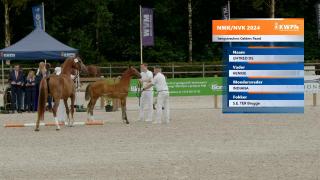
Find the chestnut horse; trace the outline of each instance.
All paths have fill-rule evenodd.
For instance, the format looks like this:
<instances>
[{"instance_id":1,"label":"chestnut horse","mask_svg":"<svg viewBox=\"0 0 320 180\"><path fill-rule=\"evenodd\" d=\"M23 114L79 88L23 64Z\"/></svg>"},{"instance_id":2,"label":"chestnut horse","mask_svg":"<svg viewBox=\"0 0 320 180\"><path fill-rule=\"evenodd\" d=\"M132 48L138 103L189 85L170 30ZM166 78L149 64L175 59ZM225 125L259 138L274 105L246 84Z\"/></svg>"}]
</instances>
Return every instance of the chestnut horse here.
<instances>
[{"instance_id":1,"label":"chestnut horse","mask_svg":"<svg viewBox=\"0 0 320 180\"><path fill-rule=\"evenodd\" d=\"M122 112L122 117L123 121L127 124L129 124L129 122L127 118L126 109L126 99L128 95L129 87L132 76L137 76L135 77L141 78L140 74L134 67L130 66L127 70L125 70L121 77L118 81L114 81L114 79L105 79L97 81L88 85L86 89L85 96L86 101L87 100L91 99L90 100L87 106L88 120L94 120L93 113L93 109L95 105L98 98L104 96L115 99L120 99Z\"/></svg>"},{"instance_id":2,"label":"chestnut horse","mask_svg":"<svg viewBox=\"0 0 320 180\"><path fill-rule=\"evenodd\" d=\"M59 105L60 99L63 99L66 110L68 121L69 126L72 126L74 121L73 116L74 112L75 90L75 84L71 78L71 74L74 69L79 70L84 68L82 61L79 57L70 57L65 60L62 66L62 70L59 76L55 75L51 75L42 79L40 83L38 103L38 118L37 118L35 131L39 131L39 126L40 120L44 120L45 105L49 94L54 100L54 105L52 110L56 126L56 130L60 130L59 123L57 117L57 109ZM68 98L71 98L71 113L72 121L70 125L69 110L68 104L67 102Z\"/></svg>"}]
</instances>

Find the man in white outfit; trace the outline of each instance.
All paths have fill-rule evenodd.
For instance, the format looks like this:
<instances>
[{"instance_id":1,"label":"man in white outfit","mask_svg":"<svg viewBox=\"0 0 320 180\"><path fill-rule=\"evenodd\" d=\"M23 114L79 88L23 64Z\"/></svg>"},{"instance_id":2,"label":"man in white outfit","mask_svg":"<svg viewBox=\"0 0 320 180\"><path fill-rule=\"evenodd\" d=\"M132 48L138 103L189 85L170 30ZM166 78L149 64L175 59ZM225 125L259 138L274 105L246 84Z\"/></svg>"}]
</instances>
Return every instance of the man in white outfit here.
<instances>
[{"instance_id":1,"label":"man in white outfit","mask_svg":"<svg viewBox=\"0 0 320 180\"><path fill-rule=\"evenodd\" d=\"M161 69L159 66L155 66L154 69L154 73L155 75L152 82L145 87L144 86L143 90L147 90L149 88L153 86L155 86L158 93L157 100L156 111L157 111L156 115L156 119L153 123L157 124L161 123L162 115L163 112L164 114L164 121L165 123L169 123L170 119L170 114L169 109L170 111L169 102L169 90L167 85L165 76L161 73Z\"/></svg>"},{"instance_id":2,"label":"man in white outfit","mask_svg":"<svg viewBox=\"0 0 320 180\"><path fill-rule=\"evenodd\" d=\"M153 109L153 87L149 87L142 91L140 99L139 120L141 121L145 120L145 121L150 122L152 121ZM152 72L148 70L148 68L147 64L143 63L145 64L141 64L140 69L141 67L141 79L139 79L139 81L142 85L143 89L144 88L153 81L153 74ZM147 115L146 119L144 117L144 109L148 110L146 111Z\"/></svg>"}]
</instances>

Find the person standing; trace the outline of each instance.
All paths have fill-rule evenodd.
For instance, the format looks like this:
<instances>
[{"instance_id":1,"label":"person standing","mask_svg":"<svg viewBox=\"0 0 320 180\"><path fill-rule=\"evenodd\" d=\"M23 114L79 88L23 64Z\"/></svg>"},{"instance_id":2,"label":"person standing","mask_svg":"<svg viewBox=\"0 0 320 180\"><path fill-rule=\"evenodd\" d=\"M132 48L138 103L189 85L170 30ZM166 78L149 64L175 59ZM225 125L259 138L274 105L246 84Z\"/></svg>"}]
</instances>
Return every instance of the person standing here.
<instances>
[{"instance_id":1,"label":"person standing","mask_svg":"<svg viewBox=\"0 0 320 180\"><path fill-rule=\"evenodd\" d=\"M34 104L36 91L35 80L35 76L34 71L29 71L25 84L25 111L31 112L30 111L34 112L35 110Z\"/></svg>"},{"instance_id":2,"label":"person standing","mask_svg":"<svg viewBox=\"0 0 320 180\"><path fill-rule=\"evenodd\" d=\"M9 81L11 85L11 103L12 111L17 110L18 113L22 113L21 108L22 99L21 94L23 83L24 79L23 74L20 70L20 66L15 64L14 69L9 75Z\"/></svg>"},{"instance_id":3,"label":"person standing","mask_svg":"<svg viewBox=\"0 0 320 180\"><path fill-rule=\"evenodd\" d=\"M35 110L39 109L38 108L38 102L39 92L39 88L42 77L41 73L42 71L46 71L45 68L45 64L44 62L40 62L37 70L35 79L36 87L36 92L34 104Z\"/></svg>"},{"instance_id":4,"label":"person standing","mask_svg":"<svg viewBox=\"0 0 320 180\"><path fill-rule=\"evenodd\" d=\"M154 73L155 75L152 82L147 85L143 88L143 92L144 91L148 89L154 85L158 93L157 99L156 112L156 118L154 122L153 123L157 124L161 123L162 117L163 112L164 114L164 121L165 123L169 123L170 121L170 114L169 109L170 111L169 102L169 90L167 85L165 76L162 74L161 69L159 66L155 66L154 69Z\"/></svg>"},{"instance_id":5,"label":"person standing","mask_svg":"<svg viewBox=\"0 0 320 180\"><path fill-rule=\"evenodd\" d=\"M148 70L148 65L144 63L145 64L141 64L140 69L141 67L141 79L139 79L139 83L142 84L142 87L145 88L144 91L142 91L140 99L140 102L139 107L140 105L139 112L139 120L142 121L144 120L144 109L148 110L147 111L147 117L145 121L149 122L152 121L153 111L153 88L152 86L147 88L146 87L148 84L152 82L153 78L153 74L152 72Z\"/></svg>"},{"instance_id":6,"label":"person standing","mask_svg":"<svg viewBox=\"0 0 320 180\"><path fill-rule=\"evenodd\" d=\"M35 107L37 111L38 103L39 89L41 80L46 77L48 76L48 74L45 63L44 62L40 62L39 65L39 67L36 74L36 80L35 78L36 86Z\"/></svg>"}]
</instances>

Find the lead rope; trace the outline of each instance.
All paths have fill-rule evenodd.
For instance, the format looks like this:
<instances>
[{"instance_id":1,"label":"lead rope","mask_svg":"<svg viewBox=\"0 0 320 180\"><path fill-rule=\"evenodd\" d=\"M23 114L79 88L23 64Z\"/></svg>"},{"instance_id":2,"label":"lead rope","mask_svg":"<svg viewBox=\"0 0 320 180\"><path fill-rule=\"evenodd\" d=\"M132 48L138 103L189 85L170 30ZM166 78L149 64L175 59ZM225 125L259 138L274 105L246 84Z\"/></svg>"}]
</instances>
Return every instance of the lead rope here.
<instances>
[{"instance_id":1,"label":"lead rope","mask_svg":"<svg viewBox=\"0 0 320 180\"><path fill-rule=\"evenodd\" d=\"M140 103L142 91L142 82L141 84L139 80L138 82L136 91L136 95L139 101L139 106L140 108Z\"/></svg>"},{"instance_id":2,"label":"lead rope","mask_svg":"<svg viewBox=\"0 0 320 180\"><path fill-rule=\"evenodd\" d=\"M78 106L79 104L78 96L80 92L80 73L77 69L76 71L76 75L74 80L76 85L75 89L76 87L75 101L75 105Z\"/></svg>"}]
</instances>

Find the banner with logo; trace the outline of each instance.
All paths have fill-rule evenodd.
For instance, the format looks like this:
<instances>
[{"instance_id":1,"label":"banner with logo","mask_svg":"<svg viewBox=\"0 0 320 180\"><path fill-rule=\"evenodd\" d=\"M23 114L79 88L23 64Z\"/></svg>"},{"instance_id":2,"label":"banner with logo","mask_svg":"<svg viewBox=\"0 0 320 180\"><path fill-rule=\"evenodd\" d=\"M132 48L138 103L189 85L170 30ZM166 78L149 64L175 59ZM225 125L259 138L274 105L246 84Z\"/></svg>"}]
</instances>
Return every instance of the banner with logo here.
<instances>
[{"instance_id":1,"label":"banner with logo","mask_svg":"<svg viewBox=\"0 0 320 180\"><path fill-rule=\"evenodd\" d=\"M309 93L319 93L320 91L320 76L315 75L313 76L304 76L304 92L308 94Z\"/></svg>"},{"instance_id":2,"label":"banner with logo","mask_svg":"<svg viewBox=\"0 0 320 180\"><path fill-rule=\"evenodd\" d=\"M33 6L32 9L33 16L34 26L36 28L40 28L44 30L44 9L43 5L36 5L38 6Z\"/></svg>"},{"instance_id":3,"label":"banner with logo","mask_svg":"<svg viewBox=\"0 0 320 180\"><path fill-rule=\"evenodd\" d=\"M229 18L229 9L228 5L226 5L222 7L222 19L224 20L228 20Z\"/></svg>"},{"instance_id":4,"label":"banner with logo","mask_svg":"<svg viewBox=\"0 0 320 180\"><path fill-rule=\"evenodd\" d=\"M142 7L141 10L141 26L142 44L144 46L153 46L154 44L154 34L153 17L153 9L151 8L146 8Z\"/></svg>"},{"instance_id":5,"label":"banner with logo","mask_svg":"<svg viewBox=\"0 0 320 180\"><path fill-rule=\"evenodd\" d=\"M170 96L205 96L218 95L222 95L223 90L222 81L222 77L210 77L206 78L181 78L167 79L167 82L169 89ZM137 96L137 80L132 80L131 82L129 96L133 97Z\"/></svg>"}]
</instances>

